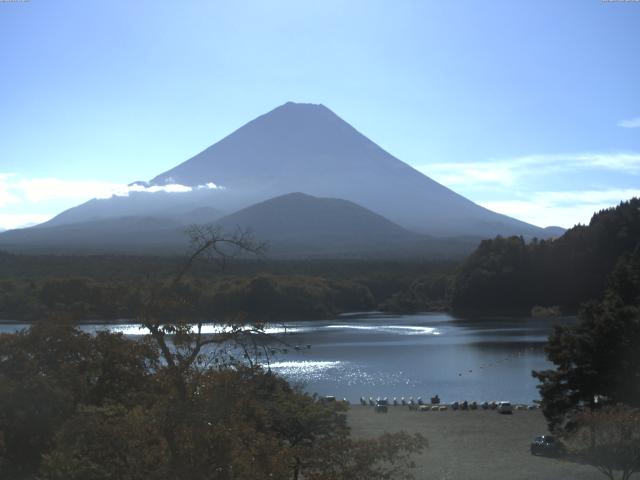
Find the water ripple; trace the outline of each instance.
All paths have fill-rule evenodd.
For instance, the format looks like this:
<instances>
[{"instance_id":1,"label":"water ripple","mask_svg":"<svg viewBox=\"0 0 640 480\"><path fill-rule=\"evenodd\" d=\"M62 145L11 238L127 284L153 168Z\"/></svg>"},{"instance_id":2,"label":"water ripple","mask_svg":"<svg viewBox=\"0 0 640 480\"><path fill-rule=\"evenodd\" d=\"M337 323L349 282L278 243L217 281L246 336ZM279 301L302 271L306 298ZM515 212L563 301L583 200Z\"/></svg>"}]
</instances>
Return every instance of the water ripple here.
<instances>
[{"instance_id":1,"label":"water ripple","mask_svg":"<svg viewBox=\"0 0 640 480\"><path fill-rule=\"evenodd\" d=\"M442 333L437 329L432 327L422 326L406 326L390 325L386 326L382 325L350 325L347 324L343 325L328 325L327 328L336 329L342 329L361 330L385 333L412 335L439 335Z\"/></svg>"}]
</instances>

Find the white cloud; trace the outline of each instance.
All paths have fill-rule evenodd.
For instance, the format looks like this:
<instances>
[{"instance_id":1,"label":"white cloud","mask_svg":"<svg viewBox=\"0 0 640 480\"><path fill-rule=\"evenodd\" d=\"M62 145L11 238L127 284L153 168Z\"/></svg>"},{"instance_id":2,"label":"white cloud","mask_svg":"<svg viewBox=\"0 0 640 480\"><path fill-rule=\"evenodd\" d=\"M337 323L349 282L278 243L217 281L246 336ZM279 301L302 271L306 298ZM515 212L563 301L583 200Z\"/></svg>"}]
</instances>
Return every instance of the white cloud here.
<instances>
[{"instance_id":1,"label":"white cloud","mask_svg":"<svg viewBox=\"0 0 640 480\"><path fill-rule=\"evenodd\" d=\"M95 198L108 198L112 196L127 196L133 192L143 192L154 193L158 192L181 193L204 189L223 189L213 183L209 183L195 187L176 184L170 184L159 186L147 186L139 184L130 185L94 180L68 180L56 178L24 178L17 174L11 173L0 173L0 208L11 207L14 211L10 213L0 212L0 228L10 229L44 222L54 216L50 211L53 205L65 204L67 208L79 203Z\"/></svg>"},{"instance_id":2,"label":"white cloud","mask_svg":"<svg viewBox=\"0 0 640 480\"><path fill-rule=\"evenodd\" d=\"M88 200L94 198L108 198L114 195L119 196L126 196L132 192L146 192L153 193L162 191L173 193L179 193L193 191L193 187L177 184L169 184L161 186L146 186L138 184L129 185L110 182L91 180L69 180L53 178L46 178L24 179L15 174L0 173L0 206L25 202L37 203L60 199L73 200ZM212 182L194 188L198 189L215 189L220 188Z\"/></svg>"},{"instance_id":3,"label":"white cloud","mask_svg":"<svg viewBox=\"0 0 640 480\"><path fill-rule=\"evenodd\" d=\"M0 228L7 230L26 227L38 224L45 222L51 219L55 215L39 214L12 214L0 213Z\"/></svg>"},{"instance_id":4,"label":"white cloud","mask_svg":"<svg viewBox=\"0 0 640 480\"><path fill-rule=\"evenodd\" d=\"M620 201L627 200L633 197L640 197L640 189L610 189L606 190L570 191L536 192L535 197L541 200L555 206L565 203L573 204L578 203L589 204L594 205L605 204L609 205L619 203Z\"/></svg>"},{"instance_id":5,"label":"white cloud","mask_svg":"<svg viewBox=\"0 0 640 480\"><path fill-rule=\"evenodd\" d=\"M625 128L640 128L640 117L636 117L632 119L622 120L618 121L618 126Z\"/></svg>"},{"instance_id":6,"label":"white cloud","mask_svg":"<svg viewBox=\"0 0 640 480\"><path fill-rule=\"evenodd\" d=\"M573 172L584 171L588 169L601 169L634 175L640 174L640 153L632 152L618 152L616 153L580 153L558 154L535 154L508 159L469 163L437 163L421 165L416 168L422 172L443 184L451 187L460 186L496 185L513 186L523 177L534 174L541 175L562 172Z\"/></svg>"},{"instance_id":7,"label":"white cloud","mask_svg":"<svg viewBox=\"0 0 640 480\"><path fill-rule=\"evenodd\" d=\"M618 153L614 154L584 154L576 156L574 163L568 165L576 168L580 167L583 168L589 167L602 168L624 173L635 174L640 174L640 153Z\"/></svg>"},{"instance_id":8,"label":"white cloud","mask_svg":"<svg viewBox=\"0 0 640 480\"><path fill-rule=\"evenodd\" d=\"M498 184L508 186L512 185L520 174L513 166L507 163L495 162L484 162L480 163L440 163L425 165L417 168L422 172L446 186L475 185L484 183L489 184Z\"/></svg>"},{"instance_id":9,"label":"white cloud","mask_svg":"<svg viewBox=\"0 0 640 480\"><path fill-rule=\"evenodd\" d=\"M4 207L8 205L15 204L20 202L20 198L19 198L7 191L2 189L2 185L0 185L0 208Z\"/></svg>"},{"instance_id":10,"label":"white cloud","mask_svg":"<svg viewBox=\"0 0 640 480\"><path fill-rule=\"evenodd\" d=\"M640 195L640 188L620 188L618 182L623 174L627 186L631 177L640 176L640 152L618 152L608 153L588 152L562 154L536 154L507 159L478 162L428 164L419 168L422 172L489 209L541 226L557 225L569 228L577 223L588 223L594 212L617 204L621 201ZM597 189L576 190L576 178L590 178L592 184L598 185ZM619 174L615 176L602 175L606 172ZM547 187L550 183L560 187ZM567 191L560 190L567 184ZM544 189L553 188L553 192Z\"/></svg>"},{"instance_id":11,"label":"white cloud","mask_svg":"<svg viewBox=\"0 0 640 480\"><path fill-rule=\"evenodd\" d=\"M529 223L543 227L554 225L569 228L578 223L588 224L593 214L600 210L614 206L623 201L635 197L640 197L640 189L612 189L596 191L546 191L536 192L526 199L502 200L477 202L483 206L491 210L520 219Z\"/></svg>"},{"instance_id":12,"label":"white cloud","mask_svg":"<svg viewBox=\"0 0 640 480\"><path fill-rule=\"evenodd\" d=\"M0 209L8 205L13 204L20 203L21 199L16 195L10 191L9 184L12 174L0 174Z\"/></svg>"},{"instance_id":13,"label":"white cloud","mask_svg":"<svg viewBox=\"0 0 640 480\"><path fill-rule=\"evenodd\" d=\"M192 187L179 184L169 184L161 186L152 186L148 187L136 184L136 185L127 186L116 191L113 194L117 196L127 196L131 192L141 192L154 193L164 191L162 192L175 193L183 193L193 191ZM110 194L105 197L97 197L100 198L107 198L111 196ZM209 188L218 188L214 184L210 184L214 186ZM205 186L198 186L197 190Z\"/></svg>"},{"instance_id":14,"label":"white cloud","mask_svg":"<svg viewBox=\"0 0 640 480\"><path fill-rule=\"evenodd\" d=\"M25 201L36 203L62 199L77 200L85 200L93 198L103 198L126 191L126 186L113 183L98 181L81 181L67 180L52 178L42 178L38 179L21 179L11 183L7 186Z\"/></svg>"}]
</instances>

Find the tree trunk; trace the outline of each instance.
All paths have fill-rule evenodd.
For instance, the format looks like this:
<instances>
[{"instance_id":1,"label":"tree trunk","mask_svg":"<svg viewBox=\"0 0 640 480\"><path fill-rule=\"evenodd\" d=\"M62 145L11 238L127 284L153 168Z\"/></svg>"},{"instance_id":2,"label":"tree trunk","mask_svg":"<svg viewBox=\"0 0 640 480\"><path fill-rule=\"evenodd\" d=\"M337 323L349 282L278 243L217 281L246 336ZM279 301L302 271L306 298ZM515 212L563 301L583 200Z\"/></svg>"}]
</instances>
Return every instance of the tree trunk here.
<instances>
[{"instance_id":1,"label":"tree trunk","mask_svg":"<svg viewBox=\"0 0 640 480\"><path fill-rule=\"evenodd\" d=\"M297 457L295 457L295 463L293 471L293 475L292 480L298 480L299 478L301 463L299 458Z\"/></svg>"}]
</instances>

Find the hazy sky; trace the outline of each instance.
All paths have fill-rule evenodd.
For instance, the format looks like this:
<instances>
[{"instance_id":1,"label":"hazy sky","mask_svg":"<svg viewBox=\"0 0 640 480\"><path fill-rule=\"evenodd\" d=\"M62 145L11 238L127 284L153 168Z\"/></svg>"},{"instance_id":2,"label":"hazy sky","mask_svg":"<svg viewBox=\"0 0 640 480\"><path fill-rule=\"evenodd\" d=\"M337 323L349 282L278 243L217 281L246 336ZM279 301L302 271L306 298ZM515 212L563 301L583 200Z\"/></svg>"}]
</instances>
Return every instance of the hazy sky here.
<instances>
[{"instance_id":1,"label":"hazy sky","mask_svg":"<svg viewBox=\"0 0 640 480\"><path fill-rule=\"evenodd\" d=\"M287 101L323 103L390 153L479 204L536 224L569 226L588 221L593 211L640 194L640 2L585 0L480 1L372 1L276 1L82 1L32 0L25 2L0 2L0 228L38 221L95 196L104 196L137 179L147 180L192 156L248 121Z\"/></svg>"}]
</instances>

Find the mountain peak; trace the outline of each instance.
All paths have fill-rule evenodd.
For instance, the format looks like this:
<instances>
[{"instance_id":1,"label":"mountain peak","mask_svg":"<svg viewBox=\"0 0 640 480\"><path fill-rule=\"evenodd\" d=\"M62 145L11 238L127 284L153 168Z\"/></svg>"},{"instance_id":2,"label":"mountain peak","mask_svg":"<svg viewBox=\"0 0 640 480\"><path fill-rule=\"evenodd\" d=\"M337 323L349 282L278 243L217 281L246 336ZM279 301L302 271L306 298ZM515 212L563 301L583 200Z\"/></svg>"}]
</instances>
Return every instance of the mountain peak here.
<instances>
[{"instance_id":1,"label":"mountain peak","mask_svg":"<svg viewBox=\"0 0 640 480\"><path fill-rule=\"evenodd\" d=\"M297 102L289 101L277 108L303 109L301 108L312 109L321 109L330 110L322 104L318 104L303 102Z\"/></svg>"},{"instance_id":2,"label":"mountain peak","mask_svg":"<svg viewBox=\"0 0 640 480\"><path fill-rule=\"evenodd\" d=\"M385 151L324 105L320 104L288 102L249 122L218 142L186 161L150 180L152 185L163 185L169 180L179 184L195 186L212 182L225 188L225 195L218 195L217 204L221 209L230 211L293 191L302 192L313 196L347 199L384 216L408 229L439 235L477 234L486 235L519 233L541 236L541 229L484 209L429 178Z\"/></svg>"},{"instance_id":3,"label":"mountain peak","mask_svg":"<svg viewBox=\"0 0 640 480\"><path fill-rule=\"evenodd\" d=\"M263 115L246 125L250 125L257 121L266 120L273 122L275 117L281 117L287 121L292 122L308 122L312 121L323 122L339 122L349 125L332 111L323 104L305 103L301 103L289 101L277 107Z\"/></svg>"},{"instance_id":4,"label":"mountain peak","mask_svg":"<svg viewBox=\"0 0 640 480\"><path fill-rule=\"evenodd\" d=\"M183 163L151 180L150 185L164 185L168 181L193 186L211 182L229 189L250 189L254 191L283 181L283 177L295 175L308 176L326 175L329 169L343 169L351 175L364 168L380 156L371 150L375 145L332 111L321 104L287 102L249 122L215 144ZM287 186L287 190L302 190L309 194L322 193L315 188L308 192L303 184L298 188ZM284 192L278 187L270 197ZM369 153L365 159L362 153ZM391 159L400 165L399 160Z\"/></svg>"}]
</instances>

